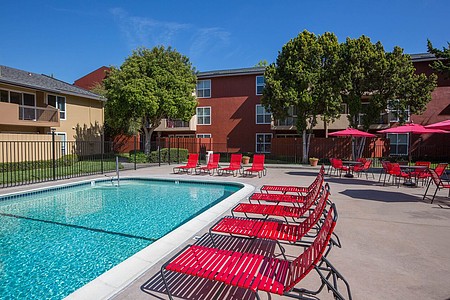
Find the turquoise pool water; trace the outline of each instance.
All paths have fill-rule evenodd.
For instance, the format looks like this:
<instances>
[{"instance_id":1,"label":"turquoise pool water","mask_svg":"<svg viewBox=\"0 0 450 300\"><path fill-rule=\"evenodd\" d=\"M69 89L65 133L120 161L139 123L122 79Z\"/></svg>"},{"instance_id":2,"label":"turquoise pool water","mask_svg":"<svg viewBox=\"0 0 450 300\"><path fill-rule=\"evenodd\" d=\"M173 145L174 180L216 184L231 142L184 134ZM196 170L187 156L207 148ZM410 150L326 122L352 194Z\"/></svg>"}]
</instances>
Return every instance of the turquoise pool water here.
<instances>
[{"instance_id":1,"label":"turquoise pool water","mask_svg":"<svg viewBox=\"0 0 450 300\"><path fill-rule=\"evenodd\" d=\"M0 299L61 299L195 216L216 203L226 198L241 188L239 185L136 179L121 180L120 187L112 186L110 182L97 182L94 186L90 183L39 192L16 197L0 197Z\"/></svg>"}]
</instances>

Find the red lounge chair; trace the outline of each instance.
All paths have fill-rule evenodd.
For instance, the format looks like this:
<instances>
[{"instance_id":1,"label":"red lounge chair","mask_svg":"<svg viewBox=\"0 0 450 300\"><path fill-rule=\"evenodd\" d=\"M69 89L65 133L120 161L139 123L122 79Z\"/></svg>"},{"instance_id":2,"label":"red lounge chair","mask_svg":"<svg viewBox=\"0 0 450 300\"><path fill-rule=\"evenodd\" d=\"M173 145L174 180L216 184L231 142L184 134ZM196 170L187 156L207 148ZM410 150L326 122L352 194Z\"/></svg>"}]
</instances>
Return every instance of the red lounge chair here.
<instances>
[{"instance_id":1,"label":"red lounge chair","mask_svg":"<svg viewBox=\"0 0 450 300\"><path fill-rule=\"evenodd\" d=\"M293 186L271 185L264 185L260 188L261 192L269 193L270 192L277 192L285 194L288 193L296 193L300 195L307 194L311 192L315 185L319 183L320 180L323 180L323 172L319 172L319 173L316 178L310 185L306 187L298 186Z\"/></svg>"},{"instance_id":2,"label":"red lounge chair","mask_svg":"<svg viewBox=\"0 0 450 300\"><path fill-rule=\"evenodd\" d=\"M230 164L229 167L223 168L219 168L218 171L218 175L223 175L224 172L228 174L230 173L234 175L232 176L237 176L238 172L241 174L242 166L241 167L242 154L231 154Z\"/></svg>"},{"instance_id":3,"label":"red lounge chair","mask_svg":"<svg viewBox=\"0 0 450 300\"><path fill-rule=\"evenodd\" d=\"M323 191L314 209L301 223L294 224L290 224L279 221L270 221L263 219L253 219L227 216L218 221L210 230L211 239L212 237L212 233L220 233L240 236L252 238L259 238L292 243L300 242L303 237L317 224L326 206L329 195L329 191Z\"/></svg>"},{"instance_id":4,"label":"red lounge chair","mask_svg":"<svg viewBox=\"0 0 450 300\"><path fill-rule=\"evenodd\" d=\"M300 253L298 257L293 260L278 259L272 256L265 256L255 253L234 251L207 247L199 245L188 245L161 267L161 275L170 300L173 298L167 282L167 272L175 272L207 279L250 290L255 293L255 297L259 299L258 291L261 291L298 298L299 295L316 295L325 286L334 293L335 298L344 299L338 288L337 280L341 279L347 287L348 298L351 299L350 287L345 279L325 257L324 252L328 247L328 252L333 245L330 241L336 224L337 216L335 207L333 204L326 216L319 232L310 245L305 247L304 251ZM311 291L294 287L313 269L320 275L321 285L317 291ZM332 282L327 279L333 278Z\"/></svg>"},{"instance_id":5,"label":"red lounge chair","mask_svg":"<svg viewBox=\"0 0 450 300\"><path fill-rule=\"evenodd\" d=\"M299 187L285 186L285 192L281 194L279 193L270 193L266 192L258 193L253 193L249 198L250 201L254 200L259 202L261 201L276 202L280 203L281 202L297 204L301 204L307 200L309 196L313 195L313 197L318 194L323 183L323 175L319 174L310 186L305 189L303 187ZM297 195L287 194L287 192L298 192L300 188L302 192L303 190L304 195ZM276 187L281 187L280 185Z\"/></svg>"},{"instance_id":6,"label":"red lounge chair","mask_svg":"<svg viewBox=\"0 0 450 300\"><path fill-rule=\"evenodd\" d=\"M401 169L399 164L397 163L391 163L390 175L394 176L395 181L397 181L397 187L401 186L400 185L400 178L407 179L411 179L411 174L406 172L403 172Z\"/></svg>"},{"instance_id":7,"label":"red lounge chair","mask_svg":"<svg viewBox=\"0 0 450 300\"><path fill-rule=\"evenodd\" d=\"M184 171L189 174L189 172L196 169L197 167L199 154L189 154L187 164L183 166L174 167L173 170L174 173L179 173Z\"/></svg>"},{"instance_id":8,"label":"red lounge chair","mask_svg":"<svg viewBox=\"0 0 450 300\"><path fill-rule=\"evenodd\" d=\"M448 182L448 181L444 183L441 178L434 170L430 169L429 172L431 175L431 179L428 184L427 188L423 197L423 200L425 200L428 190L432 182L436 185L436 189L434 193L432 198L431 203L433 203L433 202L438 190L443 189L449 189L449 193L448 197L450 197L450 182Z\"/></svg>"},{"instance_id":9,"label":"red lounge chair","mask_svg":"<svg viewBox=\"0 0 450 300\"><path fill-rule=\"evenodd\" d=\"M207 166L199 167L198 166L195 170L196 174L199 174L203 172L206 173L210 173L208 174L213 175L215 171L219 168L220 154L221 153L213 153L209 158L209 162L208 160Z\"/></svg>"},{"instance_id":10,"label":"red lounge chair","mask_svg":"<svg viewBox=\"0 0 450 300\"><path fill-rule=\"evenodd\" d=\"M260 178L264 175L265 177L266 173L266 169L264 166L265 155L263 154L255 154L253 157L252 167L244 170L243 173L244 177L246 174L257 173L258 173L258 177Z\"/></svg>"},{"instance_id":11,"label":"red lounge chair","mask_svg":"<svg viewBox=\"0 0 450 300\"><path fill-rule=\"evenodd\" d=\"M305 215L317 199L318 196L321 189L321 186L317 190L312 192L305 197L306 199L301 207L297 206L274 205L266 204L240 203L232 209L232 215L234 216L235 213L243 213L247 218L249 214L256 214L266 216L276 216L283 217L287 223L288 222L287 218L289 217L294 219L298 219ZM329 191L329 187L326 183L325 190Z\"/></svg>"}]
</instances>

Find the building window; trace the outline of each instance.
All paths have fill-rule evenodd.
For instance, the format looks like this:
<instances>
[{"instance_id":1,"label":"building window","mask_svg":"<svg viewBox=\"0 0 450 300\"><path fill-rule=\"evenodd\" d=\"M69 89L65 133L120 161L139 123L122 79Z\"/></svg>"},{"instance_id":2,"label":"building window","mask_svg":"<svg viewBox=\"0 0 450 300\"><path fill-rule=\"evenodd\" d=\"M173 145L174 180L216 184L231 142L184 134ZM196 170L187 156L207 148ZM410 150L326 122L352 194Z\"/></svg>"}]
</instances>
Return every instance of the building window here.
<instances>
[{"instance_id":1,"label":"building window","mask_svg":"<svg viewBox=\"0 0 450 300\"><path fill-rule=\"evenodd\" d=\"M342 103L340 106L340 112L338 113L343 114L348 114L347 104L346 103Z\"/></svg>"},{"instance_id":2,"label":"building window","mask_svg":"<svg viewBox=\"0 0 450 300\"><path fill-rule=\"evenodd\" d=\"M210 98L211 96L211 80L200 80L197 82L196 93L197 97L200 98Z\"/></svg>"},{"instance_id":3,"label":"building window","mask_svg":"<svg viewBox=\"0 0 450 300\"><path fill-rule=\"evenodd\" d=\"M265 87L265 80L264 76L256 76L256 95L262 95L264 87Z\"/></svg>"},{"instance_id":4,"label":"building window","mask_svg":"<svg viewBox=\"0 0 450 300\"><path fill-rule=\"evenodd\" d=\"M389 102L388 100L388 104L387 111L388 109L389 122L399 122L401 118L399 116L403 116L404 121L409 121L410 119L409 106L408 108L404 110L399 108L399 100L390 100Z\"/></svg>"},{"instance_id":5,"label":"building window","mask_svg":"<svg viewBox=\"0 0 450 300\"><path fill-rule=\"evenodd\" d=\"M0 102L9 102L9 94L7 90L0 90Z\"/></svg>"},{"instance_id":6,"label":"building window","mask_svg":"<svg viewBox=\"0 0 450 300\"><path fill-rule=\"evenodd\" d=\"M60 111L60 118L61 120L65 120L66 118L66 98L62 96L50 95L48 95L47 98L47 104L59 109Z\"/></svg>"},{"instance_id":7,"label":"building window","mask_svg":"<svg viewBox=\"0 0 450 300\"><path fill-rule=\"evenodd\" d=\"M257 134L256 135L256 152L259 153L270 153L271 151L271 144L272 134L268 133L259 133Z\"/></svg>"},{"instance_id":8,"label":"building window","mask_svg":"<svg viewBox=\"0 0 450 300\"><path fill-rule=\"evenodd\" d=\"M408 155L408 143L409 137L407 133L403 134L396 134L392 133L394 134L388 134L387 137L390 141L390 155L397 156L404 156Z\"/></svg>"},{"instance_id":9,"label":"building window","mask_svg":"<svg viewBox=\"0 0 450 300\"><path fill-rule=\"evenodd\" d=\"M196 137L199 138L211 138L211 134L197 134Z\"/></svg>"},{"instance_id":10,"label":"building window","mask_svg":"<svg viewBox=\"0 0 450 300\"><path fill-rule=\"evenodd\" d=\"M196 111L197 117L197 124L200 125L211 125L211 107L197 107Z\"/></svg>"},{"instance_id":11,"label":"building window","mask_svg":"<svg viewBox=\"0 0 450 300\"><path fill-rule=\"evenodd\" d=\"M271 117L271 113L267 112L263 105L257 104L256 107L256 124L270 124L272 119Z\"/></svg>"}]
</instances>

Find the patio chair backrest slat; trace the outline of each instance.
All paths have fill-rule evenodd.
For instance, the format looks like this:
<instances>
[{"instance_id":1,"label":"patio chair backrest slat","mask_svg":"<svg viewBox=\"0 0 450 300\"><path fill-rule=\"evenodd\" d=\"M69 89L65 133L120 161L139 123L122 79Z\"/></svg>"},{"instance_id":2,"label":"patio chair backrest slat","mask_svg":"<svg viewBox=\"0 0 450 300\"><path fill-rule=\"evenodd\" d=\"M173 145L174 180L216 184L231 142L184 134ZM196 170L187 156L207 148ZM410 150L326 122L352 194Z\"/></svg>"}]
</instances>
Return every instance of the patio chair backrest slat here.
<instances>
[{"instance_id":1,"label":"patio chair backrest slat","mask_svg":"<svg viewBox=\"0 0 450 300\"><path fill-rule=\"evenodd\" d=\"M309 247L294 260L290 266L290 270L288 278L286 282L285 288L286 292L290 290L299 282L312 270L322 257L325 250L329 244L337 219L337 214L335 205L333 203L327 214L320 230L313 242Z\"/></svg>"},{"instance_id":2,"label":"patio chair backrest slat","mask_svg":"<svg viewBox=\"0 0 450 300\"><path fill-rule=\"evenodd\" d=\"M436 167L434 171L435 171L435 172L439 177L442 176L442 175L445 171L448 165L447 163L439 163Z\"/></svg>"},{"instance_id":3,"label":"patio chair backrest slat","mask_svg":"<svg viewBox=\"0 0 450 300\"><path fill-rule=\"evenodd\" d=\"M217 168L220 160L220 153L213 153L209 158L209 160L207 166L209 168Z\"/></svg>"},{"instance_id":4,"label":"patio chair backrest slat","mask_svg":"<svg viewBox=\"0 0 450 300\"><path fill-rule=\"evenodd\" d=\"M188 159L187 166L193 166L193 167L197 166L198 162L198 159L199 155L194 153L195 154L189 154Z\"/></svg>"},{"instance_id":5,"label":"patio chair backrest slat","mask_svg":"<svg viewBox=\"0 0 450 300\"><path fill-rule=\"evenodd\" d=\"M252 169L253 168L264 168L264 164L265 156L264 154L255 154L253 157Z\"/></svg>"},{"instance_id":6,"label":"patio chair backrest slat","mask_svg":"<svg viewBox=\"0 0 450 300\"><path fill-rule=\"evenodd\" d=\"M239 168L241 167L242 155L243 154L231 154L230 163L230 168Z\"/></svg>"}]
</instances>

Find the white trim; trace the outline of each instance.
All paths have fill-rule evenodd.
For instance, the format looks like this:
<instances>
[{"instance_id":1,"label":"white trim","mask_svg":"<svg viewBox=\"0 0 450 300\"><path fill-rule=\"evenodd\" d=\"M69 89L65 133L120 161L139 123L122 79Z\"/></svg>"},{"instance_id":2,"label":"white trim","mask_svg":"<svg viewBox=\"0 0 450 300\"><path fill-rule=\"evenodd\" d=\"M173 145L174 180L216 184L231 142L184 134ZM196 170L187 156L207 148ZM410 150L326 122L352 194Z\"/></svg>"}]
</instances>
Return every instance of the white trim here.
<instances>
[{"instance_id":1,"label":"white trim","mask_svg":"<svg viewBox=\"0 0 450 300\"><path fill-rule=\"evenodd\" d=\"M271 124L272 118L272 117L271 113L268 113L265 108L262 104L256 104L255 109L255 120L256 124ZM258 107L262 107L263 108L265 113L261 115L262 114L258 114ZM264 120L262 123L258 122L258 116L263 116L263 120ZM265 117L268 115L270 115L270 120L269 122L265 122Z\"/></svg>"},{"instance_id":2,"label":"white trim","mask_svg":"<svg viewBox=\"0 0 450 300\"><path fill-rule=\"evenodd\" d=\"M271 143L273 138L273 134L271 133L256 133L255 138L255 153L271 153L270 151L266 151L260 152L258 150L258 135L262 135L267 136L265 135L270 135L271 139L271 141L270 143L267 143L264 141L263 145L267 145L270 144L270 147L272 143ZM264 139L265 141L265 136ZM264 149L265 151L265 146Z\"/></svg>"},{"instance_id":3,"label":"white trim","mask_svg":"<svg viewBox=\"0 0 450 300\"><path fill-rule=\"evenodd\" d=\"M255 88L255 94L258 95L262 95L262 93L258 93L258 86L262 86L261 85L258 85L258 77L262 77L264 80L264 84L262 85L263 89L264 89L265 85L265 79L263 75L257 75L255 78L256 85Z\"/></svg>"},{"instance_id":4,"label":"white trim","mask_svg":"<svg viewBox=\"0 0 450 300\"><path fill-rule=\"evenodd\" d=\"M211 79L205 79L201 80L198 80L196 86L196 92L195 94L197 98L211 98L212 92L212 90ZM199 83L202 82L207 82L205 81L209 81L209 96L201 96L203 97L198 96L198 92L199 90L197 88ZM203 92L206 89L202 89ZM204 92L203 93L204 95Z\"/></svg>"},{"instance_id":5,"label":"white trim","mask_svg":"<svg viewBox=\"0 0 450 300\"><path fill-rule=\"evenodd\" d=\"M56 109L59 109L58 97L64 98L64 104L65 110L63 111L64 113L64 118L61 118L61 110L60 113L60 120L67 120L67 97L65 96L55 94L51 93L47 93L45 98L45 102L48 106L48 96L55 96L56 98Z\"/></svg>"},{"instance_id":6,"label":"white trim","mask_svg":"<svg viewBox=\"0 0 450 300\"><path fill-rule=\"evenodd\" d=\"M196 108L197 120L197 126L210 125L212 124L212 110L211 106L201 106ZM207 124L203 123L204 124L200 124L198 121L199 116L198 111L199 108L206 109L204 108L209 108L209 113L210 111L209 117L209 121L211 121ZM205 115L202 115L203 119Z\"/></svg>"}]
</instances>

